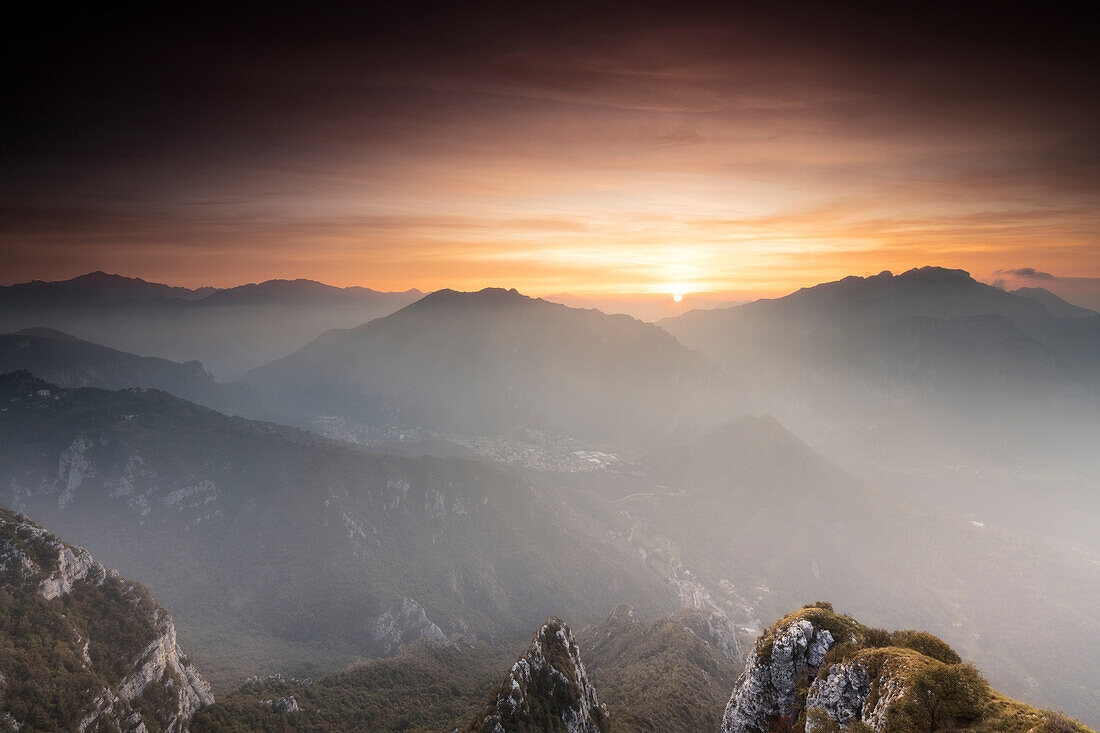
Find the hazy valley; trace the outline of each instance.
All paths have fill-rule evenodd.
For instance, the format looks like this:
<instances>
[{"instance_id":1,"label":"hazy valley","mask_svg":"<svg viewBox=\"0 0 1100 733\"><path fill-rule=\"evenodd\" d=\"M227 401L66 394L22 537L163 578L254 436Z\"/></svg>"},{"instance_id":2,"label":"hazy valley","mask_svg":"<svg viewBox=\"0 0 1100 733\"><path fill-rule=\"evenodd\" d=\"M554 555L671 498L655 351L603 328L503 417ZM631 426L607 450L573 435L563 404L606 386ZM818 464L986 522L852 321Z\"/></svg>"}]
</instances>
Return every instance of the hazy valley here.
<instances>
[{"instance_id":1,"label":"hazy valley","mask_svg":"<svg viewBox=\"0 0 1100 733\"><path fill-rule=\"evenodd\" d=\"M528 298L514 291L439 292L354 328L328 330L230 382L217 381L200 362L137 355L38 326L0 337L0 502L147 587L172 613L181 643L220 701L194 717L194 728L439 730L471 724L532 631L551 616L567 619L588 667L572 714L588 720L579 730L715 730L756 639L780 616L814 598L827 598L868 624L926 630L942 638L1004 694L1095 722L1096 646L1100 600L1100 558L1095 541L1098 470L1093 450L1100 426L1095 335L1100 316L1043 295L999 292L960 273L933 269L821 285L781 299L688 314L658 325ZM106 331L120 323L80 304L108 297L81 292L71 305ZM826 681L833 673L817 659L803 673ZM519 686L564 699L535 676ZM160 308L115 304L131 320Z\"/></svg>"}]
</instances>

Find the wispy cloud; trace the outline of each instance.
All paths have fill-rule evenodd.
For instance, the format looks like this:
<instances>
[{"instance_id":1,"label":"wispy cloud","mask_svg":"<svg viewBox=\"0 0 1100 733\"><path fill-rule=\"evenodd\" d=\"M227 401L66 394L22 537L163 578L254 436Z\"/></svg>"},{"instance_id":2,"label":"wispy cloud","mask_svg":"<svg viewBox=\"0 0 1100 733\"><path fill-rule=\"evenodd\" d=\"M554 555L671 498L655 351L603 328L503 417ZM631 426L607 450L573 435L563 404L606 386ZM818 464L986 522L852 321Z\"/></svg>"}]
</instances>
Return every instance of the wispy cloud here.
<instances>
[{"instance_id":1,"label":"wispy cloud","mask_svg":"<svg viewBox=\"0 0 1100 733\"><path fill-rule=\"evenodd\" d=\"M221 284L292 275L382 288L507 285L534 291L660 291L672 281L703 290L784 289L844 274L940 263L990 276L1006 262L1029 262L1045 271L1100 277L1100 119L1077 57L1092 46L1073 35L1058 42L1003 17L957 17L954 36L914 9L904 23L880 14L806 10L795 19L761 5L715 10L685 7L673 13L637 8L625 16L593 7L590 22L576 24L545 8L514 8L476 23L462 17L352 19L307 31L272 19L279 36L226 38L203 31L172 37L171 55L150 38L82 39L110 55L80 54L82 87L69 89L70 77L26 92L23 118L44 123L5 142L11 151L0 177L0 247L6 280L68 275L104 267L161 279ZM29 79L61 62L41 57L54 41L29 41L19 62ZM39 136L75 118L85 122L70 135ZM96 66L131 54L143 64ZM935 54L922 33L937 29Z\"/></svg>"}]
</instances>

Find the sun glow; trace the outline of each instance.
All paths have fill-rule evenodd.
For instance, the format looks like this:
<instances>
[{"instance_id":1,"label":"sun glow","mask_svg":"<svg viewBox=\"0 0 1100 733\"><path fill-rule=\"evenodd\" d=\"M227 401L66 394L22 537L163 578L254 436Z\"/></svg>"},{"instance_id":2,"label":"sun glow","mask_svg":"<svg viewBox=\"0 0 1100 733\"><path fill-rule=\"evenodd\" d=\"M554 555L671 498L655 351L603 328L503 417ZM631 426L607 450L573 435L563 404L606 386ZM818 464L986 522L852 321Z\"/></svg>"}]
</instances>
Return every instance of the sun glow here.
<instances>
[{"instance_id":1,"label":"sun glow","mask_svg":"<svg viewBox=\"0 0 1100 733\"><path fill-rule=\"evenodd\" d=\"M681 293L675 293L672 295L672 299L676 302L681 302L683 298L683 294Z\"/></svg>"}]
</instances>

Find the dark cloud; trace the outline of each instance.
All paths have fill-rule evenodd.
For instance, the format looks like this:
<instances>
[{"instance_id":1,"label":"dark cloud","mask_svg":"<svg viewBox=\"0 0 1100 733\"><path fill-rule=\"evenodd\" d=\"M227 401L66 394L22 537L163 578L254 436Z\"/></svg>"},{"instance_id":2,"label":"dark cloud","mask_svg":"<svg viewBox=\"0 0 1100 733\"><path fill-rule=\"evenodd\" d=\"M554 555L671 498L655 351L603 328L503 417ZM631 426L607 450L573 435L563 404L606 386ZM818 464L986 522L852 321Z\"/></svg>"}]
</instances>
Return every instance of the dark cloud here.
<instances>
[{"instance_id":1,"label":"dark cloud","mask_svg":"<svg viewBox=\"0 0 1100 733\"><path fill-rule=\"evenodd\" d=\"M1004 276L1005 275L1023 279L1036 280L1045 280L1049 281L1059 279L1052 274L1036 270L1035 268L1027 267L1023 268L1008 270L997 270L995 274Z\"/></svg>"}]
</instances>

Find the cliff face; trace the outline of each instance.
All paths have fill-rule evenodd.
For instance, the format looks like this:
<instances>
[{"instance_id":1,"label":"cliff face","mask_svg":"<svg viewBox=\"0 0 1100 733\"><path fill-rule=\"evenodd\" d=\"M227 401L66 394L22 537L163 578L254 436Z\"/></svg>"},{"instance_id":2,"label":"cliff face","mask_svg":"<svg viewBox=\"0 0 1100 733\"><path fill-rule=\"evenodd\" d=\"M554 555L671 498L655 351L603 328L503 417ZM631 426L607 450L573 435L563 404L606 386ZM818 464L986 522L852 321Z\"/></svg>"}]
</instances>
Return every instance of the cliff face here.
<instances>
[{"instance_id":1,"label":"cliff face","mask_svg":"<svg viewBox=\"0 0 1100 733\"><path fill-rule=\"evenodd\" d=\"M403 645L421 639L425 639L439 643L445 643L448 639L440 627L429 619L424 609L413 599L406 597L383 613L375 622L372 628L372 640L381 654L386 656L396 654Z\"/></svg>"},{"instance_id":2,"label":"cliff face","mask_svg":"<svg viewBox=\"0 0 1100 733\"><path fill-rule=\"evenodd\" d=\"M95 561L85 549L68 545L22 516L0 506L0 638L6 639L0 659L0 720L12 728L144 731L184 731L197 708L214 702L209 685L180 651L172 618L141 585L124 579Z\"/></svg>"},{"instance_id":3,"label":"cliff face","mask_svg":"<svg viewBox=\"0 0 1100 733\"><path fill-rule=\"evenodd\" d=\"M569 629L560 619L552 618L540 628L526 654L512 666L488 710L466 729L472 733L524 733L528 731L553 731L567 733L607 733L611 730L605 708L598 701L595 689L590 682L577 646Z\"/></svg>"},{"instance_id":4,"label":"cliff face","mask_svg":"<svg viewBox=\"0 0 1100 733\"><path fill-rule=\"evenodd\" d=\"M770 639L756 645L748 658L745 670L736 684L723 719L723 733L747 733L751 731L766 731L773 722L792 719L797 715L799 702L798 686L816 674L824 661L825 655L836 641L831 630L817 627L809 618L792 618L774 630Z\"/></svg>"}]
</instances>

